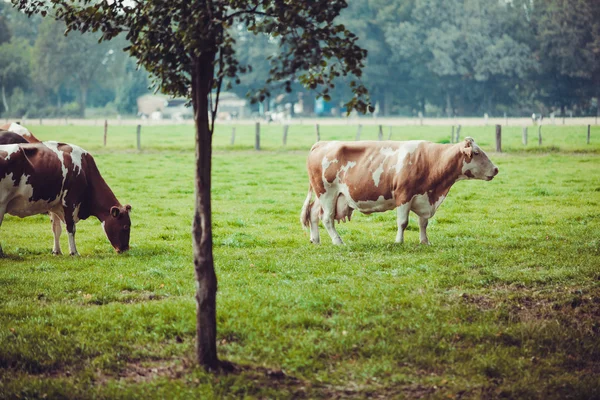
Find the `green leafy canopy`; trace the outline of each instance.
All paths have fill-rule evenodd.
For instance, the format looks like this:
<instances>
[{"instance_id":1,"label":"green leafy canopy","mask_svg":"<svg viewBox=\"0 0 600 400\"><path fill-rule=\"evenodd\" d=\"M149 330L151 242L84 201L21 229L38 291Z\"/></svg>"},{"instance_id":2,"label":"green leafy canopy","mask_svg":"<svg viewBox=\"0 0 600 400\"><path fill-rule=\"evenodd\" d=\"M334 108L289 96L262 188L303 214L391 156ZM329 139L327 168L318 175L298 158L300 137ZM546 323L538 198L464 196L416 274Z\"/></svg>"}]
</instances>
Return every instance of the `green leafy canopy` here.
<instances>
[{"instance_id":1,"label":"green leafy canopy","mask_svg":"<svg viewBox=\"0 0 600 400\"><path fill-rule=\"evenodd\" d=\"M301 82L305 87L315 90L327 100L337 77L355 76L351 83L353 97L346 105L348 112L355 110L363 113L372 109L367 90L360 80L367 52L357 44L358 37L341 24L335 24L334 20L347 5L346 0L318 0L307 2L292 0L212 0L199 1L177 0L168 1L158 0L71 1L61 0L12 0L13 5L29 15L53 13L54 17L67 23L67 32L72 30L101 32L100 41L110 40L124 31L130 43L126 50L155 77L163 92L178 96L189 97L194 60L201 59L203 54L215 54L213 88L220 89L223 80L239 82L239 75L251 70L251 65L241 65L236 56L233 30L243 27L257 35L266 34L272 40L278 41L281 52L270 60L270 76L263 87L253 94L252 101L263 101L276 86L291 92L292 82Z\"/></svg>"}]
</instances>

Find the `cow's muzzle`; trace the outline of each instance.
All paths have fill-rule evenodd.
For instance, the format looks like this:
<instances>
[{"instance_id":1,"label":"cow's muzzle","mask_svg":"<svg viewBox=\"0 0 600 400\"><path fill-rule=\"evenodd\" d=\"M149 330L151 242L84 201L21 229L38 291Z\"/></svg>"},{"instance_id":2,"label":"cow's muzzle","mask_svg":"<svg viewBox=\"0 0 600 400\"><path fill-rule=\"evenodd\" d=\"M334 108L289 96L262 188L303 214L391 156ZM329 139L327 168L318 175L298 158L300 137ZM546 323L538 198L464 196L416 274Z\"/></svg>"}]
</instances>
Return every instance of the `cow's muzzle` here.
<instances>
[{"instance_id":1,"label":"cow's muzzle","mask_svg":"<svg viewBox=\"0 0 600 400\"><path fill-rule=\"evenodd\" d=\"M488 181L492 180L499 172L499 170L496 166L495 168L494 166L493 175L489 176L489 175L486 177Z\"/></svg>"}]
</instances>

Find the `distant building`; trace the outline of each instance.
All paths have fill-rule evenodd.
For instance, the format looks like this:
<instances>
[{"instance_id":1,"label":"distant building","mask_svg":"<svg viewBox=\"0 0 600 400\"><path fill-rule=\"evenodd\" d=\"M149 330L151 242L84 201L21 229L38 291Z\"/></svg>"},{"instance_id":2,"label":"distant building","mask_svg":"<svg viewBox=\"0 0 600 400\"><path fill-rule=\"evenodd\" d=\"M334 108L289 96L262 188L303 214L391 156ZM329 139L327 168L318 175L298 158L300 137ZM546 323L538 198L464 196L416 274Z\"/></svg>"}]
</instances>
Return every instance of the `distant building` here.
<instances>
[{"instance_id":1,"label":"distant building","mask_svg":"<svg viewBox=\"0 0 600 400\"><path fill-rule=\"evenodd\" d=\"M137 98L138 115L153 119L162 119L164 118L177 120L193 118L193 108L184 106L188 100L184 98L171 98L165 95L147 94ZM247 105L247 101L230 92L223 92L220 94L217 119L225 119L242 118L250 114Z\"/></svg>"}]
</instances>

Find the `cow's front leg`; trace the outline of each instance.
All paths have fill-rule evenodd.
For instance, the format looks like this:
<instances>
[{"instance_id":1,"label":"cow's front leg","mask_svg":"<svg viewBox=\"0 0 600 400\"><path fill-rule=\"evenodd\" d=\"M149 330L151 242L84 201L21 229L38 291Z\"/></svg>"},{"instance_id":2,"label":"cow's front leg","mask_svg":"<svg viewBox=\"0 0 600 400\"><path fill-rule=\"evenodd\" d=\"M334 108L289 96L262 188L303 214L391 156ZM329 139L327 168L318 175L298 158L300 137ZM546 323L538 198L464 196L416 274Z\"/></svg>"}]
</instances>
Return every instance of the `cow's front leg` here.
<instances>
[{"instance_id":1,"label":"cow's front leg","mask_svg":"<svg viewBox=\"0 0 600 400\"><path fill-rule=\"evenodd\" d=\"M52 253L55 255L61 255L62 253L60 245L60 237L62 232L61 221L58 215L54 213L50 213L51 222L52 224L52 228L54 239L54 243Z\"/></svg>"},{"instance_id":2,"label":"cow's front leg","mask_svg":"<svg viewBox=\"0 0 600 400\"><path fill-rule=\"evenodd\" d=\"M395 241L397 243L403 243L404 239L404 232L408 225L410 208L410 202L402 205L397 208L397 224L398 228L397 235Z\"/></svg>"},{"instance_id":3,"label":"cow's front leg","mask_svg":"<svg viewBox=\"0 0 600 400\"><path fill-rule=\"evenodd\" d=\"M65 223L68 234L69 243L70 255L75 256L79 255L76 248L75 239L75 234L76 230L75 226L75 222L72 216L72 211L68 210L65 210Z\"/></svg>"},{"instance_id":4,"label":"cow's front leg","mask_svg":"<svg viewBox=\"0 0 600 400\"><path fill-rule=\"evenodd\" d=\"M431 243L429 243L426 231L428 224L428 218L420 217L419 217L420 237L420 243L423 244L429 245Z\"/></svg>"}]
</instances>

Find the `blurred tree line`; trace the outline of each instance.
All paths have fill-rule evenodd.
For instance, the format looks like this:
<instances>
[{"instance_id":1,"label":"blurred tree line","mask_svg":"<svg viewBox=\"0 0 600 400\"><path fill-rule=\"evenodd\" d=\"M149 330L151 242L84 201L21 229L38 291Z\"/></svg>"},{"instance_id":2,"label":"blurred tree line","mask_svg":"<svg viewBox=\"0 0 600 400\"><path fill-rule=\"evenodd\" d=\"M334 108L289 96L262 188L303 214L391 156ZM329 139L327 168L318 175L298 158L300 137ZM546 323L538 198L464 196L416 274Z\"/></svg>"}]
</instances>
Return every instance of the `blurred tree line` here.
<instances>
[{"instance_id":1,"label":"blurred tree line","mask_svg":"<svg viewBox=\"0 0 600 400\"><path fill-rule=\"evenodd\" d=\"M597 115L600 109L600 0L349 0L349 6L342 14L342 23L360 37L360 44L370 52L362 80L370 90L377 115L432 116L482 116L549 114ZM0 106L3 116L23 117L82 116L87 107L102 108L103 113L136 114L136 97L149 92L150 78L121 50L128 45L124 38L98 44L96 35L73 33L65 37L63 23L37 17L30 19L14 10L7 4L0 3ZM268 78L271 61L278 56L278 38L273 36L249 37L253 34L244 26L234 26L240 63L252 66L239 82L231 82L231 90L241 96L251 93ZM273 90L265 109L302 100L305 113L315 110L315 95L295 83L291 93ZM351 96L348 81L332 90L329 104L341 114L340 104Z\"/></svg>"},{"instance_id":2,"label":"blurred tree line","mask_svg":"<svg viewBox=\"0 0 600 400\"><path fill-rule=\"evenodd\" d=\"M0 3L0 107L3 117L27 118L48 117L83 117L87 107L101 108L101 114L135 114L137 110L136 98L149 92L150 81L146 70L138 70L134 60L130 59L122 50L128 44L122 37L109 42L98 43L98 35L73 32L64 37L65 27L64 23L35 16L30 18L13 9L10 4Z\"/></svg>"}]
</instances>

